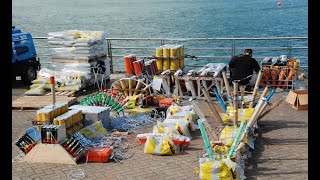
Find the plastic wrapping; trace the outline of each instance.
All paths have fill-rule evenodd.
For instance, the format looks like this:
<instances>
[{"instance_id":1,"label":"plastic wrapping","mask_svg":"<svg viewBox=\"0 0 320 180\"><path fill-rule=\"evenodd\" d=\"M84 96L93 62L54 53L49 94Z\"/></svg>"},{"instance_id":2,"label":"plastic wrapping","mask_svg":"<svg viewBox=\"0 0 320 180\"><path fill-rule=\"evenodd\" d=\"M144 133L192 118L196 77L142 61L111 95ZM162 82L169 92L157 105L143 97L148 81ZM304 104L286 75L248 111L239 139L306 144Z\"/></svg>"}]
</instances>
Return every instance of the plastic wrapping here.
<instances>
[{"instance_id":1,"label":"plastic wrapping","mask_svg":"<svg viewBox=\"0 0 320 180\"><path fill-rule=\"evenodd\" d=\"M209 63L206 65L198 71L198 74L202 75L200 76L204 76L213 75L215 77L219 75L222 69L223 69L228 65L224 63Z\"/></svg>"},{"instance_id":2,"label":"plastic wrapping","mask_svg":"<svg viewBox=\"0 0 320 180\"><path fill-rule=\"evenodd\" d=\"M144 153L148 154L159 155L174 155L179 154L180 150L173 142L170 137L166 136L167 135L160 136L156 136L148 135L147 138L147 140L144 146Z\"/></svg>"},{"instance_id":3,"label":"plastic wrapping","mask_svg":"<svg viewBox=\"0 0 320 180\"><path fill-rule=\"evenodd\" d=\"M236 163L228 159L217 160L213 159L205 158L201 158L199 159L200 169L199 178L203 180L236 180L240 179L237 177L236 170L240 168L239 167Z\"/></svg>"},{"instance_id":4,"label":"plastic wrapping","mask_svg":"<svg viewBox=\"0 0 320 180\"><path fill-rule=\"evenodd\" d=\"M48 33L48 41L50 53L52 58L71 59L79 59L88 60L97 57L103 56L107 54L107 48L108 46L105 39L107 36L104 31L89 31L69 30L58 32L52 32Z\"/></svg>"},{"instance_id":5,"label":"plastic wrapping","mask_svg":"<svg viewBox=\"0 0 320 180\"><path fill-rule=\"evenodd\" d=\"M238 121L243 121L247 122L251 117L253 113L254 109L255 108L241 108L243 109L238 109ZM221 118L224 123L232 122L234 118L234 112L233 107L229 106L227 106L227 110L226 113L219 113L219 114Z\"/></svg>"}]
</instances>

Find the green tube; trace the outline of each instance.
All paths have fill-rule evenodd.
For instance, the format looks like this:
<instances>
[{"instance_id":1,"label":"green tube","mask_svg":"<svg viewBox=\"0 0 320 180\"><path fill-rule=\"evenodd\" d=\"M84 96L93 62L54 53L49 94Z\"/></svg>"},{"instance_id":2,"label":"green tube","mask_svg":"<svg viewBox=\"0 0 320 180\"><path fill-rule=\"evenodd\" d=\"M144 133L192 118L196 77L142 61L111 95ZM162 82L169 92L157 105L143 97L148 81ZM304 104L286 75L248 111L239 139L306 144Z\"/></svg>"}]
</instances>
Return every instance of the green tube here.
<instances>
[{"instance_id":1,"label":"green tube","mask_svg":"<svg viewBox=\"0 0 320 180\"><path fill-rule=\"evenodd\" d=\"M104 105L108 105L108 104L110 100L111 96L107 95L106 94L106 99L104 103Z\"/></svg>"},{"instance_id":2,"label":"green tube","mask_svg":"<svg viewBox=\"0 0 320 180\"><path fill-rule=\"evenodd\" d=\"M235 138L231 147L229 151L228 156L227 158L230 159L233 154L234 151L239 141L240 137L240 136L242 133L244 129L244 125L245 123L246 122L242 121L239 127Z\"/></svg>"},{"instance_id":3,"label":"green tube","mask_svg":"<svg viewBox=\"0 0 320 180\"><path fill-rule=\"evenodd\" d=\"M124 110L124 108L121 108L116 111L118 113Z\"/></svg>"},{"instance_id":4,"label":"green tube","mask_svg":"<svg viewBox=\"0 0 320 180\"><path fill-rule=\"evenodd\" d=\"M105 93L103 93L102 96L102 104L104 105L107 98L107 94Z\"/></svg>"},{"instance_id":5,"label":"green tube","mask_svg":"<svg viewBox=\"0 0 320 180\"><path fill-rule=\"evenodd\" d=\"M109 101L107 106L111 106L113 104L114 100L111 96L110 99L111 97L110 101Z\"/></svg>"},{"instance_id":6,"label":"green tube","mask_svg":"<svg viewBox=\"0 0 320 180\"><path fill-rule=\"evenodd\" d=\"M120 93L119 92L118 98L117 96L116 102L118 102L122 96L124 94Z\"/></svg>"},{"instance_id":7,"label":"green tube","mask_svg":"<svg viewBox=\"0 0 320 180\"><path fill-rule=\"evenodd\" d=\"M116 110L120 107L124 105L121 103L120 103L112 109Z\"/></svg>"},{"instance_id":8,"label":"green tube","mask_svg":"<svg viewBox=\"0 0 320 180\"><path fill-rule=\"evenodd\" d=\"M205 147L210 159L214 159L211 147L209 143L209 141L207 137L203 123L204 120L203 119L199 119L198 121L198 125L199 125L202 137L204 141Z\"/></svg>"}]
</instances>

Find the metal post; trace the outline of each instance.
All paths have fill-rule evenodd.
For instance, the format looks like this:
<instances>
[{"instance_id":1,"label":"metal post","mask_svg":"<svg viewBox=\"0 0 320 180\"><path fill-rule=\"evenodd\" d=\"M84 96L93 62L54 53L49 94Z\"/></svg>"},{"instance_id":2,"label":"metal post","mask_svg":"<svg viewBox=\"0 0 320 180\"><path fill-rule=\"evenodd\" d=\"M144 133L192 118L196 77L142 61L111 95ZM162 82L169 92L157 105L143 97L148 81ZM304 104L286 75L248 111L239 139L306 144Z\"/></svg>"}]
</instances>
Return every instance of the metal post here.
<instances>
[{"instance_id":1,"label":"metal post","mask_svg":"<svg viewBox=\"0 0 320 180\"><path fill-rule=\"evenodd\" d=\"M54 106L56 102L55 91L55 81L54 76L51 76L50 79L51 89L53 101L53 106Z\"/></svg>"}]
</instances>

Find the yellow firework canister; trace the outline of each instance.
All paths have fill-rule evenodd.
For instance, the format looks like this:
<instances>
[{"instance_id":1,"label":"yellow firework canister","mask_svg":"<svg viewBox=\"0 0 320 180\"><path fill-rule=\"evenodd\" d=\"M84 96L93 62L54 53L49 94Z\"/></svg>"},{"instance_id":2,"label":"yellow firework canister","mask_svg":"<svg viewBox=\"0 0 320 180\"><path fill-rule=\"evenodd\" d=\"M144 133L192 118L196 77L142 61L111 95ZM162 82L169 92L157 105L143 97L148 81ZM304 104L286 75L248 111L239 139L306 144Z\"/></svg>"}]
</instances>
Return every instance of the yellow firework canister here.
<instances>
[{"instance_id":1,"label":"yellow firework canister","mask_svg":"<svg viewBox=\"0 0 320 180\"><path fill-rule=\"evenodd\" d=\"M180 65L179 63L180 68L184 67L184 57L180 57L179 62L180 60Z\"/></svg>"},{"instance_id":2,"label":"yellow firework canister","mask_svg":"<svg viewBox=\"0 0 320 180\"><path fill-rule=\"evenodd\" d=\"M158 71L162 71L163 69L163 59L156 59L156 63Z\"/></svg>"},{"instance_id":3,"label":"yellow firework canister","mask_svg":"<svg viewBox=\"0 0 320 180\"><path fill-rule=\"evenodd\" d=\"M170 59L163 59L163 71L170 69Z\"/></svg>"},{"instance_id":4,"label":"yellow firework canister","mask_svg":"<svg viewBox=\"0 0 320 180\"><path fill-rule=\"evenodd\" d=\"M170 70L173 70L174 71L179 69L179 64L180 62L179 61L181 60L177 59L171 59L170 62Z\"/></svg>"},{"instance_id":5,"label":"yellow firework canister","mask_svg":"<svg viewBox=\"0 0 320 180\"><path fill-rule=\"evenodd\" d=\"M37 120L40 121L42 120L42 112L37 112Z\"/></svg>"},{"instance_id":6,"label":"yellow firework canister","mask_svg":"<svg viewBox=\"0 0 320 180\"><path fill-rule=\"evenodd\" d=\"M170 47L168 46L163 46L163 57L165 58L169 58L170 56Z\"/></svg>"},{"instance_id":7,"label":"yellow firework canister","mask_svg":"<svg viewBox=\"0 0 320 180\"><path fill-rule=\"evenodd\" d=\"M170 58L177 58L178 57L178 53L177 48L178 50L177 46L174 46L170 48Z\"/></svg>"},{"instance_id":8,"label":"yellow firework canister","mask_svg":"<svg viewBox=\"0 0 320 180\"><path fill-rule=\"evenodd\" d=\"M156 47L156 51L155 56L158 57L162 57L163 55L163 47L161 46L157 48Z\"/></svg>"}]
</instances>

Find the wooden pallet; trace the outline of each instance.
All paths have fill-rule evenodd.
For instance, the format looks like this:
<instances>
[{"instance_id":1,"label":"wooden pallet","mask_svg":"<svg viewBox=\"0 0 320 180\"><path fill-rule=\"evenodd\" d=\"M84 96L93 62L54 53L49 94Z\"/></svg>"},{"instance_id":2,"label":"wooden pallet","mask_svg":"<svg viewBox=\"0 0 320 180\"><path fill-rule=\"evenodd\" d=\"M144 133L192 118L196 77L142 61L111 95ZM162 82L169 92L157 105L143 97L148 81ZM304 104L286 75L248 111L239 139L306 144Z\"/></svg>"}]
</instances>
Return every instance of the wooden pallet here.
<instances>
[{"instance_id":1,"label":"wooden pallet","mask_svg":"<svg viewBox=\"0 0 320 180\"><path fill-rule=\"evenodd\" d=\"M74 97L76 93L76 91L57 91L59 92L55 92L56 97L57 96L61 96ZM52 96L52 92L48 92L50 93L45 94L45 96Z\"/></svg>"},{"instance_id":2,"label":"wooden pallet","mask_svg":"<svg viewBox=\"0 0 320 180\"><path fill-rule=\"evenodd\" d=\"M24 96L22 97L17 99L12 102L12 108L17 109L22 109L20 110L29 109L39 109L46 106L51 105L52 105L52 101L53 101L51 96ZM68 102L68 104L69 106L77 102L77 97L60 96L56 96L56 103L61 102Z\"/></svg>"},{"instance_id":3,"label":"wooden pallet","mask_svg":"<svg viewBox=\"0 0 320 180\"><path fill-rule=\"evenodd\" d=\"M96 57L89 59L59 59L55 58L51 59L53 61L51 62L67 63L87 63L94 62L99 59L105 58L107 56L105 55L97 57Z\"/></svg>"}]
</instances>

